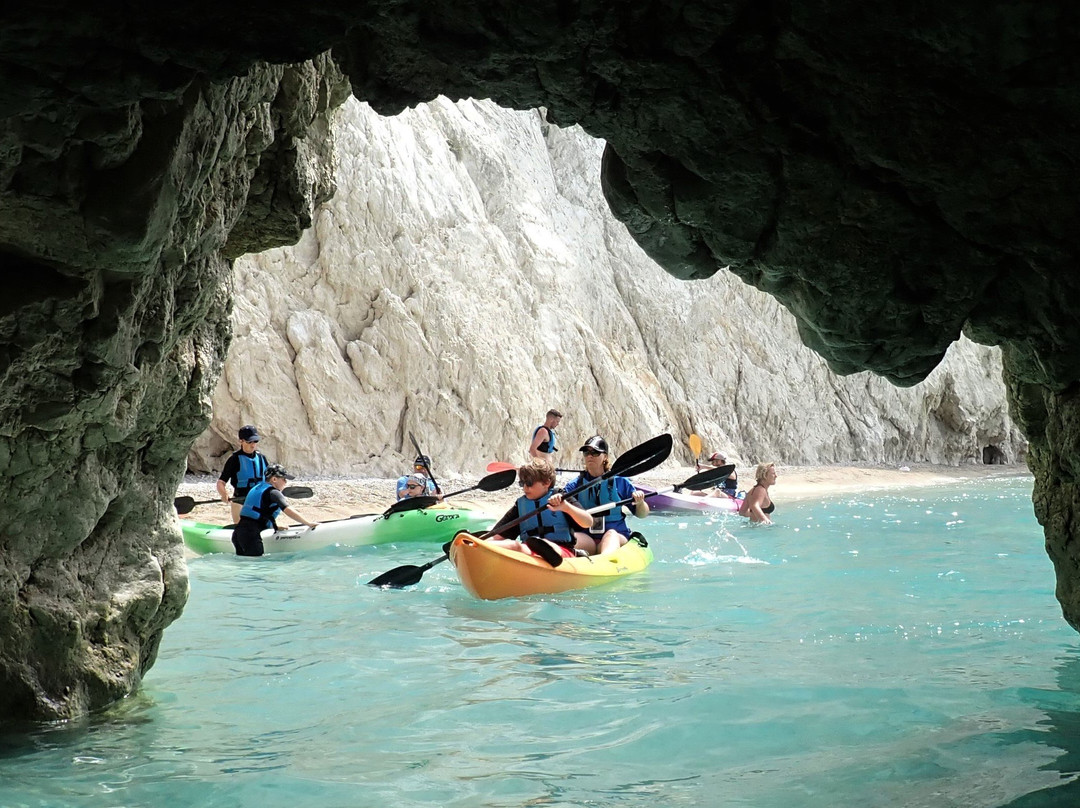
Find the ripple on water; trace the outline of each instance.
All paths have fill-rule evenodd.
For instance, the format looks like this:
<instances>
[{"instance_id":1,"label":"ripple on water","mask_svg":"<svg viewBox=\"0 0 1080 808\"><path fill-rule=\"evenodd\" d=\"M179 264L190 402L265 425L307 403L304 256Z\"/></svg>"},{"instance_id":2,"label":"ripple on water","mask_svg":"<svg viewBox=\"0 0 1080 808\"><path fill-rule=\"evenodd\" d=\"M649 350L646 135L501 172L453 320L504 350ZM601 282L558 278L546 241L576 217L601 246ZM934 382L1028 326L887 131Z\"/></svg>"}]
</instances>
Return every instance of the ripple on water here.
<instances>
[{"instance_id":1,"label":"ripple on water","mask_svg":"<svg viewBox=\"0 0 1080 808\"><path fill-rule=\"evenodd\" d=\"M928 490L905 496L850 496L818 503L780 504L775 526L759 528L739 519L655 515L642 524L658 560L643 574L594 590L489 603L469 598L446 563L427 571L421 585L401 591L371 589L364 582L397 565L423 563L438 555L438 547L333 548L311 555L248 560L215 555L191 561L192 593L185 615L168 631L140 694L87 721L0 736L0 805L320 806L384 804L397 806L752 805L758 808L861 806L1001 806L1021 797L1033 804L1076 804L1074 760L1080 759L1080 654L1053 598L1054 579L1030 505L1030 482L1021 479Z\"/></svg>"}]
</instances>

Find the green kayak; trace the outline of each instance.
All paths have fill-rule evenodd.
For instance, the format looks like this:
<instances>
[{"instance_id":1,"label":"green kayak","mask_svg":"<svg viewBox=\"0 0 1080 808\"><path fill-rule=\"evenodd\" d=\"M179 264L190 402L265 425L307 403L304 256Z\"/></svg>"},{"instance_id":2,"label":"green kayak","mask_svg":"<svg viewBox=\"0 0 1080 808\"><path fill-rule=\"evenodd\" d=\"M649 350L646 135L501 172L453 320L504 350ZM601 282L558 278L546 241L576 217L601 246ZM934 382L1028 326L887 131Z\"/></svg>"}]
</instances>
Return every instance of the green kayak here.
<instances>
[{"instance_id":1,"label":"green kayak","mask_svg":"<svg viewBox=\"0 0 1080 808\"><path fill-rule=\"evenodd\" d=\"M266 553L307 551L336 545L355 546L410 542L445 543L461 531L481 533L491 528L498 518L477 508L464 505L453 507L438 505L430 508L406 511L389 515L370 514L319 523L316 527L296 526L274 531L263 531L263 542ZM235 553L232 543L232 527L180 519L185 545L196 553Z\"/></svg>"}]
</instances>

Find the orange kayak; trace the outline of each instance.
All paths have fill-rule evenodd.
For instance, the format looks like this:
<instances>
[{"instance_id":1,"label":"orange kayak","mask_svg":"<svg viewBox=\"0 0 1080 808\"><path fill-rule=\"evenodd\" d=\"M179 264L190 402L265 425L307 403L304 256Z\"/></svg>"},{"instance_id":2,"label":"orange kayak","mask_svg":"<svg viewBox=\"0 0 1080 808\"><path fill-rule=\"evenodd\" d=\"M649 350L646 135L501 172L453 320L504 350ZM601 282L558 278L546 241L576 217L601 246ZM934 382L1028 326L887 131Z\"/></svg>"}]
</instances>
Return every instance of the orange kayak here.
<instances>
[{"instance_id":1,"label":"orange kayak","mask_svg":"<svg viewBox=\"0 0 1080 808\"><path fill-rule=\"evenodd\" d=\"M553 567L541 559L523 552L497 547L466 532L459 532L449 550L449 556L465 588L476 597L489 600L530 595L555 593L609 583L645 569L653 560L652 550L634 538L615 552L588 557L564 559L558 567Z\"/></svg>"}]
</instances>

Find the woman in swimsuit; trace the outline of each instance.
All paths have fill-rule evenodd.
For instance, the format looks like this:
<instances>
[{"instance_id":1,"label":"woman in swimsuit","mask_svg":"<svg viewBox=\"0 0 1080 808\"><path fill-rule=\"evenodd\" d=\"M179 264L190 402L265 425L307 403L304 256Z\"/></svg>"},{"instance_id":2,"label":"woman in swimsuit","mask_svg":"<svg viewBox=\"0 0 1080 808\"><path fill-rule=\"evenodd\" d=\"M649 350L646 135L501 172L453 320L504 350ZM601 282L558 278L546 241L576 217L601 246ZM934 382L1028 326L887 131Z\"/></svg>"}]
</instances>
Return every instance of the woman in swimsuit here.
<instances>
[{"instance_id":1,"label":"woman in swimsuit","mask_svg":"<svg viewBox=\"0 0 1080 808\"><path fill-rule=\"evenodd\" d=\"M769 494L769 487L775 483L778 475L774 463L760 463L756 469L756 484L747 494L739 510L739 516L748 516L752 523L773 524L769 515L776 509Z\"/></svg>"}]
</instances>

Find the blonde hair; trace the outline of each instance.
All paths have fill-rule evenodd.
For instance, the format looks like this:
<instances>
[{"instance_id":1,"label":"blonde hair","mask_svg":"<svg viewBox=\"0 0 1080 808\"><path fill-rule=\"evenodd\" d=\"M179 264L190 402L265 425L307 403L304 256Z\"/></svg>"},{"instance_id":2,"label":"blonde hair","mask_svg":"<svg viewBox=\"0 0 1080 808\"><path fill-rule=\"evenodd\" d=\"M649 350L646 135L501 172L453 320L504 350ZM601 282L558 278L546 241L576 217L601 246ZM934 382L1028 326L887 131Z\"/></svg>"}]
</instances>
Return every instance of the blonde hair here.
<instances>
[{"instance_id":1,"label":"blonde hair","mask_svg":"<svg viewBox=\"0 0 1080 808\"><path fill-rule=\"evenodd\" d=\"M756 468L755 477L757 483L762 483L766 476L769 469L775 467L775 462L766 462L764 463L759 463Z\"/></svg>"}]
</instances>

